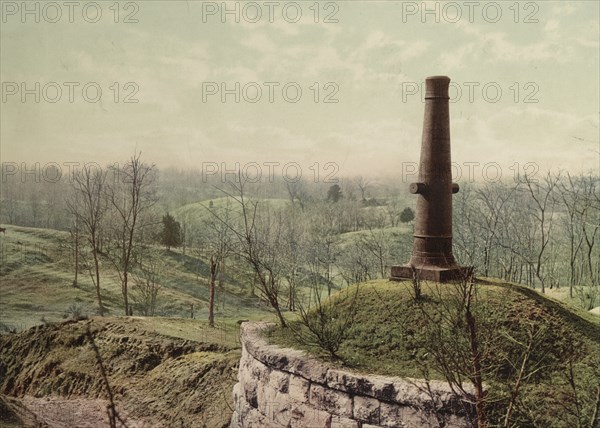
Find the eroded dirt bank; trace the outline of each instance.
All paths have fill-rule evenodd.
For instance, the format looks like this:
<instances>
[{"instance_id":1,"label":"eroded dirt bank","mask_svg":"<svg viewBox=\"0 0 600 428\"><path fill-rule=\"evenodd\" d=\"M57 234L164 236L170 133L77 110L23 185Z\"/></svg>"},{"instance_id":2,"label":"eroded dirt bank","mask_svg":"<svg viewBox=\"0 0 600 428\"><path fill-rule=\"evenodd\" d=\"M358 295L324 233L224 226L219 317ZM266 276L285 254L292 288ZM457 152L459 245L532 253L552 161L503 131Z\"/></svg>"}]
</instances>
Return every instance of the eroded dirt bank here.
<instances>
[{"instance_id":1,"label":"eroded dirt bank","mask_svg":"<svg viewBox=\"0 0 600 428\"><path fill-rule=\"evenodd\" d=\"M13 426L85 427L108 426L107 408L109 404L106 383L103 379L98 359L99 355L112 391L119 416L127 422L127 427L227 427L231 416L231 391L235 382L240 352L232 332L207 331L204 324L192 320L131 318L100 318L35 327L19 334L0 335L0 393L5 396L0 411L2 425ZM96 354L88 330L98 350Z\"/></svg>"}]
</instances>

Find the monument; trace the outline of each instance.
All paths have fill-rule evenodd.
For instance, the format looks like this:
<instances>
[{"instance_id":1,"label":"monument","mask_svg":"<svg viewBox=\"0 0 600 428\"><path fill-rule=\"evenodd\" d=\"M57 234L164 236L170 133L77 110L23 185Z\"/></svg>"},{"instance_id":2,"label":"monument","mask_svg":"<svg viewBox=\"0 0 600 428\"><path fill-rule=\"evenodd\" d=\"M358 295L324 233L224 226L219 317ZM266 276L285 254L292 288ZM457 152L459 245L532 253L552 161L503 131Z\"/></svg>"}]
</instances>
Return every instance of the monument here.
<instances>
[{"instance_id":1,"label":"monument","mask_svg":"<svg viewBox=\"0 0 600 428\"><path fill-rule=\"evenodd\" d=\"M452 183L449 116L449 97L448 92L450 80L447 76L435 76L426 78L425 108L418 181L409 185L410 193L417 195L416 217L412 255L408 264L391 267L391 280L412 279L415 273L420 279L444 282L463 278L471 269L460 267L455 261L452 250L452 194L459 192L458 184Z\"/></svg>"}]
</instances>

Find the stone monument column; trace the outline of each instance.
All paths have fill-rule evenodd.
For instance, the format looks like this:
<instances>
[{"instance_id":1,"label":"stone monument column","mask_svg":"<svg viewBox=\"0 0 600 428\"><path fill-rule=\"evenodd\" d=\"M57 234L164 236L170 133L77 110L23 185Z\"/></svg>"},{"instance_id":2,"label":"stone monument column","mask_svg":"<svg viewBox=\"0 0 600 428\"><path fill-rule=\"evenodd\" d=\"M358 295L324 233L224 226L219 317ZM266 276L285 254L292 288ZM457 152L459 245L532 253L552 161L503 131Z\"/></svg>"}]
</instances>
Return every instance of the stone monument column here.
<instances>
[{"instance_id":1,"label":"stone monument column","mask_svg":"<svg viewBox=\"0 0 600 428\"><path fill-rule=\"evenodd\" d=\"M457 265L452 252L452 194L459 192L459 185L452 182L449 113L449 97L448 92L450 80L447 76L434 76L426 78L425 109L418 181L410 184L409 191L417 196L416 218L414 232L414 241L411 259L407 265L391 266L391 279L396 280L413 278L413 271L422 279L442 282L462 278L468 271Z\"/></svg>"}]
</instances>

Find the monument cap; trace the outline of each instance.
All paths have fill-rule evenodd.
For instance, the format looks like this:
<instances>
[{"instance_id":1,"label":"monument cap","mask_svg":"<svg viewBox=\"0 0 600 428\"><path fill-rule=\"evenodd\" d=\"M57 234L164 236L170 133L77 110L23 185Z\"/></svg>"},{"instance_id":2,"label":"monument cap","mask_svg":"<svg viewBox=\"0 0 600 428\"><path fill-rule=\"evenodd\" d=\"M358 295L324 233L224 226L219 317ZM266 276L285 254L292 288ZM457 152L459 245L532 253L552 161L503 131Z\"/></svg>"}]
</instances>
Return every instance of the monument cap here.
<instances>
[{"instance_id":1,"label":"monument cap","mask_svg":"<svg viewBox=\"0 0 600 428\"><path fill-rule=\"evenodd\" d=\"M445 99L449 99L448 89L449 89L450 78L446 76L433 76L426 78L426 84L425 99L433 99L438 98Z\"/></svg>"}]
</instances>

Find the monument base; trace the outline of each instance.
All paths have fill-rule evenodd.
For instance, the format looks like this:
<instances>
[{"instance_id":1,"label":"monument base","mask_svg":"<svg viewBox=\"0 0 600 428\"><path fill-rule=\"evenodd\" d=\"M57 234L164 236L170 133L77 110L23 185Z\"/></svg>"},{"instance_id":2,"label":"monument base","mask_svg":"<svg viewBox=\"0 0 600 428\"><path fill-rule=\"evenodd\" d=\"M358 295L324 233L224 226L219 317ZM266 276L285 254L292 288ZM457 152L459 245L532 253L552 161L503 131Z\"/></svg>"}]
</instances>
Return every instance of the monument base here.
<instances>
[{"instance_id":1,"label":"monument base","mask_svg":"<svg viewBox=\"0 0 600 428\"><path fill-rule=\"evenodd\" d=\"M448 282L460 280L467 278L472 271L472 267L463 267L459 266L451 267L443 267L428 266L420 268L416 268L419 279L422 280L440 282ZM391 267L391 273L390 280L394 281L413 280L413 267L410 265L397 265Z\"/></svg>"}]
</instances>

